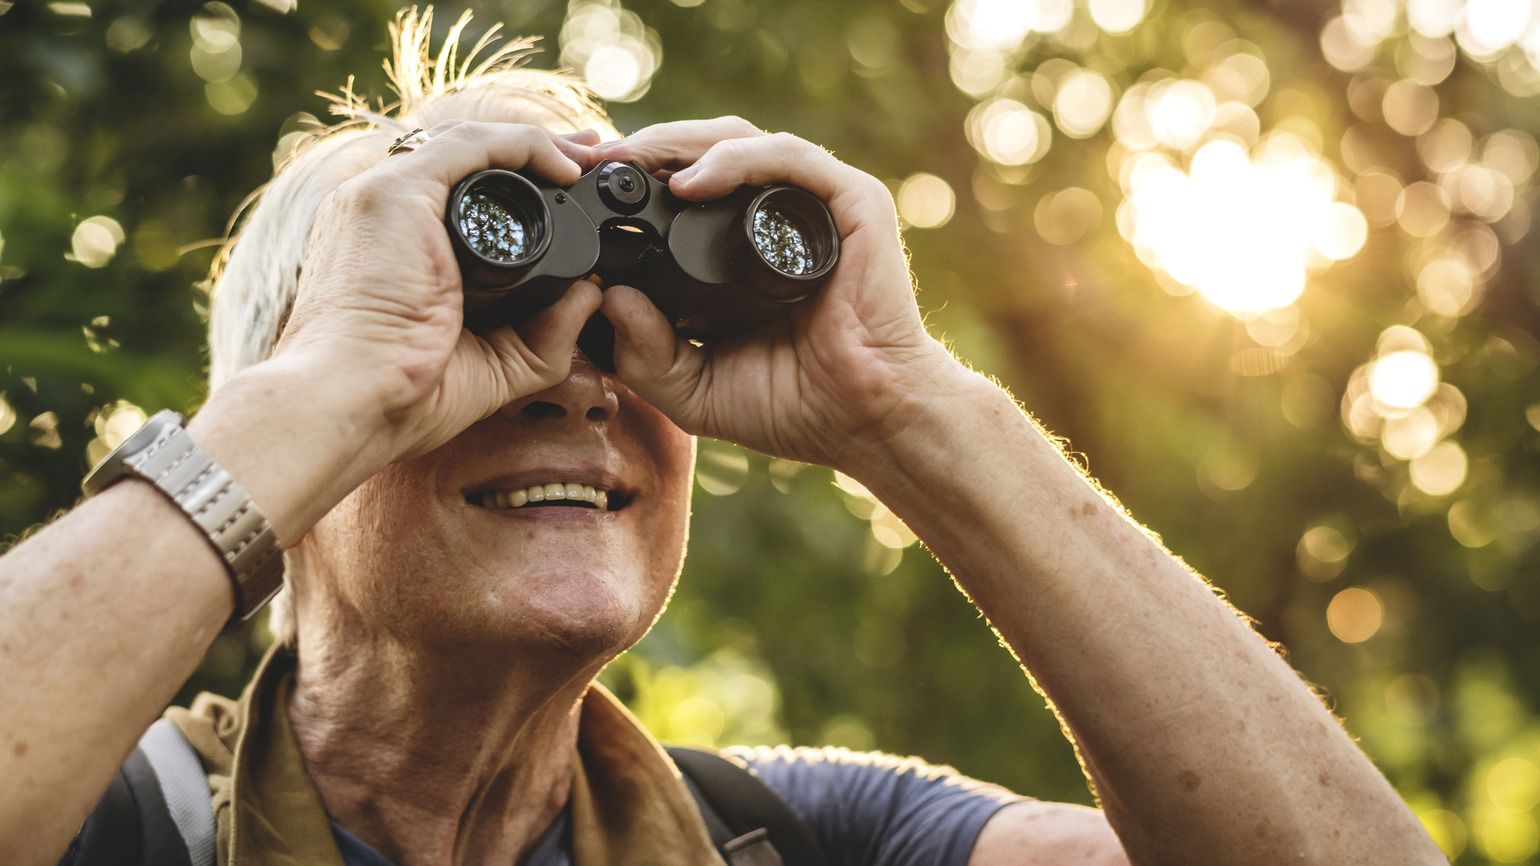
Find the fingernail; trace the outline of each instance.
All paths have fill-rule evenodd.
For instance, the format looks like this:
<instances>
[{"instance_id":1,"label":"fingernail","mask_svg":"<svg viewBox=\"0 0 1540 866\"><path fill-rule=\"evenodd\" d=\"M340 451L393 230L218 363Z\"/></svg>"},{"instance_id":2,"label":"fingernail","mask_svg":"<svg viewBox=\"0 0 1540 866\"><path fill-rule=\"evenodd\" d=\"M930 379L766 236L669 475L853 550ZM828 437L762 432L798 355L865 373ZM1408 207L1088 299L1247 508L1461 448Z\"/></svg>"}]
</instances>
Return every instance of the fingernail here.
<instances>
[{"instance_id":1,"label":"fingernail","mask_svg":"<svg viewBox=\"0 0 1540 866\"><path fill-rule=\"evenodd\" d=\"M699 165L692 165L672 175L671 180L687 184L699 174Z\"/></svg>"}]
</instances>

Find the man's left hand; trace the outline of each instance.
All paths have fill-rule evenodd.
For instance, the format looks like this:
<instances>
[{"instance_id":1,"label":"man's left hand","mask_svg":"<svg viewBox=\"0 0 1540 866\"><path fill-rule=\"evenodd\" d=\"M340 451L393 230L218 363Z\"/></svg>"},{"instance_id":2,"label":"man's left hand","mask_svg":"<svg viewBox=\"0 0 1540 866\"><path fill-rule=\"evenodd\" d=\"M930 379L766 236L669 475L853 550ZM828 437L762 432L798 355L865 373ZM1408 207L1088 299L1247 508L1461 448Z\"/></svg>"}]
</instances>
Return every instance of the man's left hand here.
<instances>
[{"instance_id":1,"label":"man's left hand","mask_svg":"<svg viewBox=\"0 0 1540 866\"><path fill-rule=\"evenodd\" d=\"M615 358L620 377L688 432L731 441L773 455L838 467L851 457L848 450L877 446L900 433L924 404L923 390L959 365L924 329L915 299L892 196L880 180L841 162L824 149L786 133L767 134L738 117L659 124L594 149L602 158L634 162L651 173L672 172L669 189L680 198L693 201L718 200L742 186L794 185L815 194L828 205L841 240L840 260L818 295L744 339L702 347L678 337L663 314L638 289L617 285L606 290L602 310L616 327Z\"/></svg>"}]
</instances>

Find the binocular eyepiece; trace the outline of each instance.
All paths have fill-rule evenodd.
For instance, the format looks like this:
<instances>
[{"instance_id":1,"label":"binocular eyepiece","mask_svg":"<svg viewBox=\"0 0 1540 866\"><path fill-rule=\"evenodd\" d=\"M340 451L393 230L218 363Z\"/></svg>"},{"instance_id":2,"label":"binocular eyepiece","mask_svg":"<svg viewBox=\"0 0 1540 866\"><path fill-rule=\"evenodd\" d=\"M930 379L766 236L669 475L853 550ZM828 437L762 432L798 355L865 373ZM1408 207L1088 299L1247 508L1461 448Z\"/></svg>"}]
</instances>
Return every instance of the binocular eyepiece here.
<instances>
[{"instance_id":1,"label":"binocular eyepiece","mask_svg":"<svg viewBox=\"0 0 1540 866\"><path fill-rule=\"evenodd\" d=\"M666 184L628 163L601 163L570 186L560 187L532 174L490 168L465 178L450 192L445 221L463 278L466 324L474 330L486 330L518 320L550 305L575 280L597 275L605 284L626 283L645 293L684 337L709 343L746 333L786 308L814 296L838 261L839 238L827 207L818 198L796 187L741 188L726 197L706 203L685 202L672 195ZM613 329L601 315L594 315L579 338L579 347L599 366L613 371Z\"/></svg>"}]
</instances>

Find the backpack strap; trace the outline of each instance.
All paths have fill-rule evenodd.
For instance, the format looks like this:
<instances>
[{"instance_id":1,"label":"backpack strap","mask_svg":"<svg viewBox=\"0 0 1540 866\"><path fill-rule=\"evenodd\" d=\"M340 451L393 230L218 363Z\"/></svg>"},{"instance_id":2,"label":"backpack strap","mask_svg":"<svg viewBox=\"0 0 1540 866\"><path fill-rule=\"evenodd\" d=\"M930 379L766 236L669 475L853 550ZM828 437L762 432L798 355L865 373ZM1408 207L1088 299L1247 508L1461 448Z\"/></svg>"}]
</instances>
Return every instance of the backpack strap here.
<instances>
[{"instance_id":1,"label":"backpack strap","mask_svg":"<svg viewBox=\"0 0 1540 866\"><path fill-rule=\"evenodd\" d=\"M669 747L667 752L681 771L691 793L695 798L713 842L731 866L824 866L826 859L811 829L786 801L769 787L746 765L715 752L681 747Z\"/></svg>"},{"instance_id":2,"label":"backpack strap","mask_svg":"<svg viewBox=\"0 0 1540 866\"><path fill-rule=\"evenodd\" d=\"M215 866L216 830L209 783L200 758L177 726L168 719L162 718L154 723L141 739L139 749L153 768L164 802L187 856L186 866Z\"/></svg>"},{"instance_id":3,"label":"backpack strap","mask_svg":"<svg viewBox=\"0 0 1540 866\"><path fill-rule=\"evenodd\" d=\"M109 788L88 817L64 862L73 866L214 866L215 827L208 783L199 758L172 722L162 718L152 725L114 777Z\"/></svg>"},{"instance_id":4,"label":"backpack strap","mask_svg":"<svg viewBox=\"0 0 1540 866\"><path fill-rule=\"evenodd\" d=\"M216 830L207 780L197 754L172 722L162 719L153 724L116 775L81 830L63 862L72 866L215 866ZM715 752L671 746L667 751L679 769L700 811L711 838L730 866L825 866L827 860L809 826L789 805L743 764Z\"/></svg>"}]
</instances>

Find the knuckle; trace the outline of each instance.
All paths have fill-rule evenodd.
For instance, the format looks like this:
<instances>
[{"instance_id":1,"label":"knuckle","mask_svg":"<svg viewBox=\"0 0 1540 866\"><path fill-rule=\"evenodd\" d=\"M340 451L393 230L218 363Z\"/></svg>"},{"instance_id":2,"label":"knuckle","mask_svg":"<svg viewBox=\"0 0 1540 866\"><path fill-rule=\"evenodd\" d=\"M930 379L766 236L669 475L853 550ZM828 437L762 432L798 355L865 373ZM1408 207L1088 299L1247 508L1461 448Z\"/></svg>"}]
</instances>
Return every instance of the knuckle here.
<instances>
[{"instance_id":1,"label":"knuckle","mask_svg":"<svg viewBox=\"0 0 1540 866\"><path fill-rule=\"evenodd\" d=\"M873 175L857 169L851 169L852 178L851 183L861 189L863 193L877 200L892 202L893 198L892 191L887 184Z\"/></svg>"},{"instance_id":2,"label":"knuckle","mask_svg":"<svg viewBox=\"0 0 1540 866\"><path fill-rule=\"evenodd\" d=\"M430 141L441 139L452 141L466 137L468 121L459 119L440 121L425 131Z\"/></svg>"},{"instance_id":3,"label":"knuckle","mask_svg":"<svg viewBox=\"0 0 1540 866\"><path fill-rule=\"evenodd\" d=\"M778 131L769 136L772 143L778 148L795 149L799 149L810 146L806 141L791 133L783 131Z\"/></svg>"},{"instance_id":4,"label":"knuckle","mask_svg":"<svg viewBox=\"0 0 1540 866\"><path fill-rule=\"evenodd\" d=\"M433 137L447 133L459 126L463 125L465 121L458 119L447 119L435 123L426 129L427 134L431 137Z\"/></svg>"},{"instance_id":5,"label":"knuckle","mask_svg":"<svg viewBox=\"0 0 1540 866\"><path fill-rule=\"evenodd\" d=\"M745 148L743 139L724 139L711 145L702 156L700 161L721 159L732 160L741 158Z\"/></svg>"},{"instance_id":6,"label":"knuckle","mask_svg":"<svg viewBox=\"0 0 1540 866\"><path fill-rule=\"evenodd\" d=\"M339 185L326 197L325 206L332 210L360 207L367 209L381 198L385 188L375 172L365 172L353 176Z\"/></svg>"},{"instance_id":7,"label":"knuckle","mask_svg":"<svg viewBox=\"0 0 1540 866\"><path fill-rule=\"evenodd\" d=\"M717 123L737 137L747 137L763 135L762 129L739 115L725 115L717 119Z\"/></svg>"}]
</instances>

